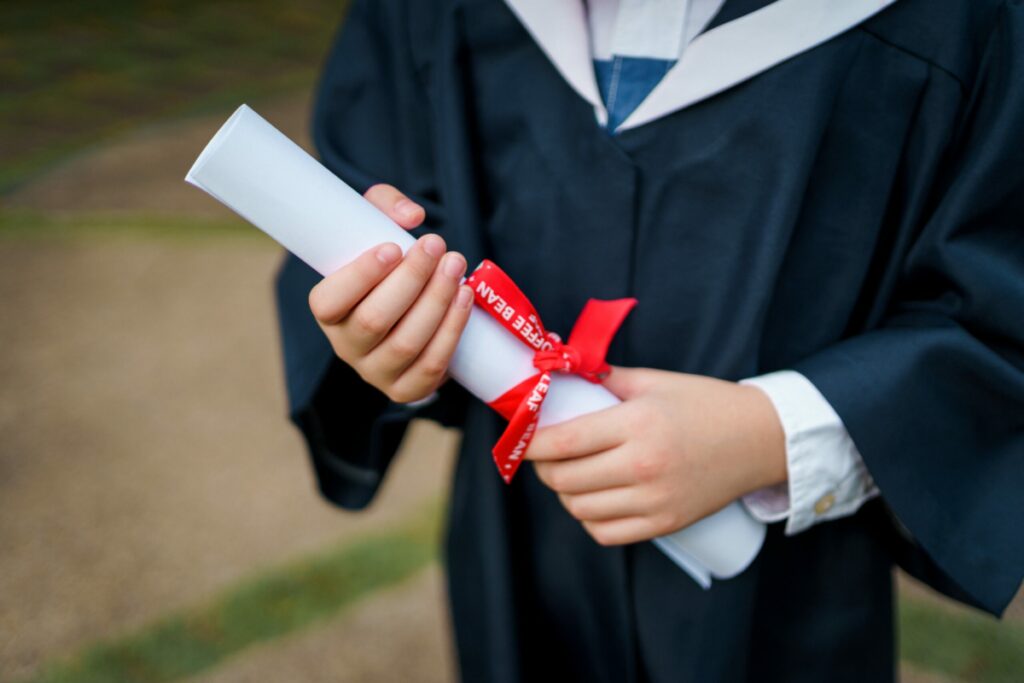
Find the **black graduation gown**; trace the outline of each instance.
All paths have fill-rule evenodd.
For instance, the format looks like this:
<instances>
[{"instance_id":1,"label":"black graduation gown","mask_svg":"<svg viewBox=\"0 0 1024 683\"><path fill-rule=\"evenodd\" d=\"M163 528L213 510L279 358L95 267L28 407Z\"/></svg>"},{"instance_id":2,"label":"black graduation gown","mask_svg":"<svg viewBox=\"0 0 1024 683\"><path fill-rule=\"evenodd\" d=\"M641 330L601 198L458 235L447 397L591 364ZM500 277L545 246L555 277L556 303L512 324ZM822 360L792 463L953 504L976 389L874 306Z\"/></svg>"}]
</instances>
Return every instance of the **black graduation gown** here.
<instances>
[{"instance_id":1,"label":"black graduation gown","mask_svg":"<svg viewBox=\"0 0 1024 683\"><path fill-rule=\"evenodd\" d=\"M902 0L866 22L705 100L610 138L501 0L356 0L325 66L314 117L315 143L326 166L361 191L377 180L394 184L427 206L427 224L474 263L487 256L501 265L532 299L549 329L567 333L586 298L638 297L639 303L612 344L610 362L737 379L787 367L804 373L840 414L883 494L854 515L787 537L773 524L759 558L741 575L704 591L649 542L605 548L594 542L526 465L508 487L499 479L489 452L504 425L499 417L452 382L443 387L440 401L419 411L392 404L335 358L308 311L307 294L319 276L294 258L285 258L276 280L291 416L303 431L323 496L353 511L370 503L412 415L464 429L446 521L445 565L463 681L884 681L894 678L891 566L897 561L948 595L1000 614L1020 584L1024 562L1024 186L1024 5L996 0ZM716 25L766 4L762 0L727 0Z\"/></svg>"}]
</instances>

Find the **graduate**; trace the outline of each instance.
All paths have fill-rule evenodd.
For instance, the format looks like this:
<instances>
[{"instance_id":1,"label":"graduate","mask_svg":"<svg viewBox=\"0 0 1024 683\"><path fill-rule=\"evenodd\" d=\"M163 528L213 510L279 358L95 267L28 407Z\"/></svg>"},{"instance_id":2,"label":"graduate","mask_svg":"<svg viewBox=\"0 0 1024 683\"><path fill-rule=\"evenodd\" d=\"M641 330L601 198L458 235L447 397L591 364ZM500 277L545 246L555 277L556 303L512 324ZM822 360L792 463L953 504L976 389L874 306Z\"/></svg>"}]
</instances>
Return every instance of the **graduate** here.
<instances>
[{"instance_id":1,"label":"graduate","mask_svg":"<svg viewBox=\"0 0 1024 683\"><path fill-rule=\"evenodd\" d=\"M338 506L355 511L371 503L412 418L423 417L463 431L445 526L445 570L462 681L891 681L896 677L892 567L898 564L940 592L1000 616L1024 578L1024 24L1024 2L1012 0L355 0L324 67L312 122L321 162L421 239L405 256L386 244L326 278L288 255L275 280L291 418L304 434L321 493ZM623 404L538 431L515 478L506 486L489 455L505 421L443 373L470 307L458 277L485 257L497 262L528 295L548 328L566 335L588 297L639 299L609 348L607 385ZM703 589L647 540L679 530L737 499L770 527L763 549L743 574Z\"/></svg>"}]
</instances>

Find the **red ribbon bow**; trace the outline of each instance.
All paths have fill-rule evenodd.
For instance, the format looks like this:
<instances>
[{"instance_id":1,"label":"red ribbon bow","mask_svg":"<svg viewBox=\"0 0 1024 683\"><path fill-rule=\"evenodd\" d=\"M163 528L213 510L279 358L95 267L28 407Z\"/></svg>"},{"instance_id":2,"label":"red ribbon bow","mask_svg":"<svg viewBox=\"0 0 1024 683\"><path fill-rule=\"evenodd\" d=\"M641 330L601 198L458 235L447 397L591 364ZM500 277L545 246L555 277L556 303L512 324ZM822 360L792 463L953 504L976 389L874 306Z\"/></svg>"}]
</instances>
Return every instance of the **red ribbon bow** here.
<instances>
[{"instance_id":1,"label":"red ribbon bow","mask_svg":"<svg viewBox=\"0 0 1024 683\"><path fill-rule=\"evenodd\" d=\"M545 329L532 304L507 274L491 261L485 259L465 281L473 288L476 302L509 331L535 351L533 365L540 371L509 390L488 404L510 422L491 452L500 474L506 483L510 483L535 432L541 408L549 387L552 372L576 374L593 383L600 383L611 369L605 358L610 341L636 302L635 298L608 300L589 299L573 327L568 343L563 343L558 335Z\"/></svg>"}]
</instances>

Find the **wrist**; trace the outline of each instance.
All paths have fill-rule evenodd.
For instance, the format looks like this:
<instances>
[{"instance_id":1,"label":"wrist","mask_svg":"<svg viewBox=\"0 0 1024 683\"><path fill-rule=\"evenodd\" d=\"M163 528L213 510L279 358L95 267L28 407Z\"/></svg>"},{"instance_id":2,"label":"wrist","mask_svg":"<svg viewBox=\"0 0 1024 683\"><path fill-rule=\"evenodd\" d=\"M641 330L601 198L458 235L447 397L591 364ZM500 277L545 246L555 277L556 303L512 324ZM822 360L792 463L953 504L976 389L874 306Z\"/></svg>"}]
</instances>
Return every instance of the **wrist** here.
<instances>
[{"instance_id":1,"label":"wrist","mask_svg":"<svg viewBox=\"0 0 1024 683\"><path fill-rule=\"evenodd\" d=\"M760 388L750 385L737 385L744 407L741 412L744 420L743 430L747 436L745 445L748 455L748 477L744 494L763 488L784 483L788 478L785 431L777 411L769 396Z\"/></svg>"}]
</instances>

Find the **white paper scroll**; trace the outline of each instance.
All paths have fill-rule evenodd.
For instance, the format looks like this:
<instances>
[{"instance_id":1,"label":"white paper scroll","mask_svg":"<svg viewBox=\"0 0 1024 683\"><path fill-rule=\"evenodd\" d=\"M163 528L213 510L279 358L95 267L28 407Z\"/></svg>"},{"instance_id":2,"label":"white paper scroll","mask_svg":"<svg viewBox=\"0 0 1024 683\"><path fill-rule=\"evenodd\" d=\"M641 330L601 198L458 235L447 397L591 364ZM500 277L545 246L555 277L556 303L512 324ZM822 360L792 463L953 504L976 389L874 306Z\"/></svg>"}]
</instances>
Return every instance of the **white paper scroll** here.
<instances>
[{"instance_id":1,"label":"white paper scroll","mask_svg":"<svg viewBox=\"0 0 1024 683\"><path fill-rule=\"evenodd\" d=\"M241 105L213 137L186 176L186 181L205 191L263 231L324 276L331 273L373 247L385 242L397 243L404 253L416 240L246 105ZM765 533L764 525L753 519L738 502L680 531L652 540L658 547L705 588L713 578L730 578L745 569L759 552ZM500 326L483 310L475 306L449 366L449 375L482 401L490 402L535 373L532 350ZM617 404L620 400L603 387L571 375L554 374L538 425L549 425Z\"/></svg>"}]
</instances>

